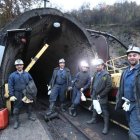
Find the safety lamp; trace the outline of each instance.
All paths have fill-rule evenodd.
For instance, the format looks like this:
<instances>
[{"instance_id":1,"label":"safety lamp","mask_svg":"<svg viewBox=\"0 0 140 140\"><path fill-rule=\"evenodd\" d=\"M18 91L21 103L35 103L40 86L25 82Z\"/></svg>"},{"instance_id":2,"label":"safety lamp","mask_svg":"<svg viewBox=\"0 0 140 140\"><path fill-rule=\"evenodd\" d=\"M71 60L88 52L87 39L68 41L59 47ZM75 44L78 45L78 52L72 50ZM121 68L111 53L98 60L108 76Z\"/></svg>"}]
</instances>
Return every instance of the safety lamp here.
<instances>
[{"instance_id":1,"label":"safety lamp","mask_svg":"<svg viewBox=\"0 0 140 140\"><path fill-rule=\"evenodd\" d=\"M104 61L103 60L98 58L99 59L93 59L91 63L93 63L91 64L96 66L99 65L104 64Z\"/></svg>"},{"instance_id":2,"label":"safety lamp","mask_svg":"<svg viewBox=\"0 0 140 140\"><path fill-rule=\"evenodd\" d=\"M98 59L93 59L91 62L92 65L97 65Z\"/></svg>"},{"instance_id":3,"label":"safety lamp","mask_svg":"<svg viewBox=\"0 0 140 140\"><path fill-rule=\"evenodd\" d=\"M88 63L87 62L83 60L82 62L81 60L80 66L83 67L89 67Z\"/></svg>"}]
</instances>

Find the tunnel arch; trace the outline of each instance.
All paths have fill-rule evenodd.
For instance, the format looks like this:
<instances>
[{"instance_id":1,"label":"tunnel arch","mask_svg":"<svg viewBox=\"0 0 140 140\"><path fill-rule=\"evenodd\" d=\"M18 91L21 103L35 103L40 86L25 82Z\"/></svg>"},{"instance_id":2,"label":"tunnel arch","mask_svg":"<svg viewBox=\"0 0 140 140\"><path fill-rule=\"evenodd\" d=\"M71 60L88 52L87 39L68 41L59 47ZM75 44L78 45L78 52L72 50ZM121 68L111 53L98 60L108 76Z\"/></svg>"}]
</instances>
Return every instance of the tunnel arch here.
<instances>
[{"instance_id":1,"label":"tunnel arch","mask_svg":"<svg viewBox=\"0 0 140 140\"><path fill-rule=\"evenodd\" d=\"M10 36L10 40L8 40L6 47L5 52L2 63L1 70L1 80L2 84L6 82L10 73L14 70L14 63L15 59L19 58L19 57L23 59L26 67L29 63L32 57L34 57L37 52L41 49L45 42L49 44L49 47L45 53L41 57L37 62L30 72L34 79L39 89L40 93L44 94L46 91L46 85L49 81L51 77L53 69L58 65L58 59L63 58L66 60L66 64L70 69L73 76L78 71L78 67L80 60L84 59L90 62L90 58L95 56L96 52L96 49L90 35L82 25L72 17L68 15L63 13L58 10L50 8L43 8L41 9L36 9L26 12L20 16L12 22L5 26L0 32L1 33L6 33L7 30L16 29L26 28L28 31L29 27L31 30L27 37L31 39L29 39L27 44L15 44L11 38L14 37L14 34ZM60 22L61 26L61 30L53 29L52 24L55 22Z\"/></svg>"}]
</instances>

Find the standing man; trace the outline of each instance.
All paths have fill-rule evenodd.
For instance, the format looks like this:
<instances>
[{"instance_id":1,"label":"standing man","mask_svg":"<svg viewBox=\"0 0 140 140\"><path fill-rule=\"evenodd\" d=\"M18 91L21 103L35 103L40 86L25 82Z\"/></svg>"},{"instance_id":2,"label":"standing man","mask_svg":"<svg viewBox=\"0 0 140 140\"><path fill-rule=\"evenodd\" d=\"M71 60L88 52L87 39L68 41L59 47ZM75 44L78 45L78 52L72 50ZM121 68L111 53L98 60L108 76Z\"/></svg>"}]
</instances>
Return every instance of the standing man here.
<instances>
[{"instance_id":1,"label":"standing man","mask_svg":"<svg viewBox=\"0 0 140 140\"><path fill-rule=\"evenodd\" d=\"M130 48L126 51L127 55L128 61L130 65L122 74L120 82L120 86L118 90L116 102L116 109L122 108L123 106L123 110L126 112L126 116L130 130L129 131L129 140L140 140L140 67L139 63L140 55L140 48L134 46L130 46Z\"/></svg>"},{"instance_id":2,"label":"standing man","mask_svg":"<svg viewBox=\"0 0 140 140\"><path fill-rule=\"evenodd\" d=\"M89 88L91 79L88 71L89 67L88 63L84 61L82 62L81 63L81 71L77 73L75 78L73 82L73 86L72 99L72 104L70 108L69 109L69 113L70 115L75 117L77 114L77 107L80 102L81 98L81 94L86 90Z\"/></svg>"},{"instance_id":3,"label":"standing man","mask_svg":"<svg viewBox=\"0 0 140 140\"><path fill-rule=\"evenodd\" d=\"M55 68L53 72L52 78L50 82L51 91L49 101L50 103L49 110L46 115L50 115L55 112L55 103L57 99L58 95L59 97L59 99L61 103L61 111L66 111L65 108L65 99L67 88L69 91L71 84L71 76L70 71L69 69L65 67L65 61L64 59L60 59L59 62L59 67Z\"/></svg>"},{"instance_id":4,"label":"standing man","mask_svg":"<svg viewBox=\"0 0 140 140\"><path fill-rule=\"evenodd\" d=\"M25 106L27 110L28 115L28 119L32 121L35 121L35 119L36 118L32 117L32 114L31 109L32 109L31 105L33 102L33 100L27 99L27 96L25 101L25 95L23 94L23 90L27 89L26 88L26 87L31 80L33 80L31 76L28 72L26 72L23 70L24 64L22 60L21 59L17 59L15 62L16 71L12 73L9 77L8 82L9 96L10 94L10 101L13 101L14 103L13 109L14 121L15 121L14 125L14 129L17 129L19 126L19 114L22 107L23 109L23 106Z\"/></svg>"},{"instance_id":5,"label":"standing man","mask_svg":"<svg viewBox=\"0 0 140 140\"><path fill-rule=\"evenodd\" d=\"M104 121L104 127L102 132L103 134L107 134L108 133L109 125L109 119L108 102L108 94L112 87L112 85L111 78L109 74L105 69L104 66L105 68L104 61L101 59L97 59L95 63L96 67L96 71L97 70L94 75L93 78L91 86L91 94L92 100L98 100L100 104L102 112L102 114ZM93 113L92 118L90 121L87 121L88 124L96 123L96 119L97 113L95 109L93 109Z\"/></svg>"}]
</instances>

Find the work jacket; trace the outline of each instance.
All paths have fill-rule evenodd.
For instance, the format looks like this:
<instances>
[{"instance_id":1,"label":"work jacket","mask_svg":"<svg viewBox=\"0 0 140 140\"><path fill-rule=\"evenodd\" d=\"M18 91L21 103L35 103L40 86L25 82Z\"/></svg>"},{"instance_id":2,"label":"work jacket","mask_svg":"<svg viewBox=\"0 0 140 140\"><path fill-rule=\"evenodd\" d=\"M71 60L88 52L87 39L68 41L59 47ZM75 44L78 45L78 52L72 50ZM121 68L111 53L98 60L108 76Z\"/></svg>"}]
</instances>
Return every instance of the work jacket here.
<instances>
[{"instance_id":1,"label":"work jacket","mask_svg":"<svg viewBox=\"0 0 140 140\"><path fill-rule=\"evenodd\" d=\"M33 80L30 80L28 84L27 84L25 89L22 91L24 95L25 96L29 99L32 100L36 100L37 92L37 88Z\"/></svg>"},{"instance_id":2,"label":"work jacket","mask_svg":"<svg viewBox=\"0 0 140 140\"><path fill-rule=\"evenodd\" d=\"M83 91L87 90L90 86L91 82L91 76L90 78L89 72L83 72L81 71L77 73L75 77L73 82L73 86L75 86L78 90L82 88L83 88Z\"/></svg>"},{"instance_id":3,"label":"work jacket","mask_svg":"<svg viewBox=\"0 0 140 140\"><path fill-rule=\"evenodd\" d=\"M134 94L136 101L137 114L140 121L140 65L137 71L135 76L135 80L131 82L134 82L134 88L133 91L134 89ZM122 74L120 81L120 84L116 98L116 104L115 109L121 109L124 102L122 99L122 98L124 95L124 79L123 81L125 74L125 72L128 70L126 69Z\"/></svg>"},{"instance_id":4,"label":"work jacket","mask_svg":"<svg viewBox=\"0 0 140 140\"><path fill-rule=\"evenodd\" d=\"M65 67L64 69L66 72L66 87L72 86L71 85L71 77L70 70L69 69ZM58 67L54 69L52 77L50 83L51 89L55 84L57 76L57 73L60 68Z\"/></svg>"},{"instance_id":5,"label":"work jacket","mask_svg":"<svg viewBox=\"0 0 140 140\"><path fill-rule=\"evenodd\" d=\"M112 87L112 83L110 74L106 71L104 70L99 78L97 79L95 79L99 81L98 82L96 85L96 88L92 88L94 87L95 78L97 73L96 71L95 74L94 74L91 86L91 95L92 99L96 100L98 95L99 95L100 99L99 97L99 101L101 104L105 104L108 103L108 94L110 91Z\"/></svg>"}]
</instances>

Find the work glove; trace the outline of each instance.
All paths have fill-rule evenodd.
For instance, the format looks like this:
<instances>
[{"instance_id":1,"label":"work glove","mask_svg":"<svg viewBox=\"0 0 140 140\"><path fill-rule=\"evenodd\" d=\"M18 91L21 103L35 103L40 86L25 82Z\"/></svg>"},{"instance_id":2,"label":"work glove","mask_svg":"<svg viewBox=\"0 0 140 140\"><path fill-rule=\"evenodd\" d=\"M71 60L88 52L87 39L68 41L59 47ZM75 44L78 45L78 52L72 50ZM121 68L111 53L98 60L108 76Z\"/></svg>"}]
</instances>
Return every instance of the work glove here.
<instances>
[{"instance_id":1,"label":"work glove","mask_svg":"<svg viewBox=\"0 0 140 140\"><path fill-rule=\"evenodd\" d=\"M81 92L81 101L86 101L86 98L83 92Z\"/></svg>"},{"instance_id":2,"label":"work glove","mask_svg":"<svg viewBox=\"0 0 140 140\"><path fill-rule=\"evenodd\" d=\"M68 91L71 91L72 89L72 87L70 85L68 88Z\"/></svg>"},{"instance_id":3,"label":"work glove","mask_svg":"<svg viewBox=\"0 0 140 140\"><path fill-rule=\"evenodd\" d=\"M130 106L130 102L124 102L124 104L122 106L123 110L127 112L128 110L129 112Z\"/></svg>"},{"instance_id":4,"label":"work glove","mask_svg":"<svg viewBox=\"0 0 140 140\"><path fill-rule=\"evenodd\" d=\"M129 112L130 106L130 101L124 97L121 98L125 101L123 105L122 106L123 110L127 112L128 110Z\"/></svg>"},{"instance_id":5,"label":"work glove","mask_svg":"<svg viewBox=\"0 0 140 140\"><path fill-rule=\"evenodd\" d=\"M49 85L47 85L48 89L48 92L51 88L51 86Z\"/></svg>"},{"instance_id":6,"label":"work glove","mask_svg":"<svg viewBox=\"0 0 140 140\"><path fill-rule=\"evenodd\" d=\"M11 96L10 99L10 101L14 101L13 102L17 100L18 99L14 96Z\"/></svg>"},{"instance_id":7,"label":"work glove","mask_svg":"<svg viewBox=\"0 0 140 140\"><path fill-rule=\"evenodd\" d=\"M84 88L81 88L80 91L83 92L84 90Z\"/></svg>"},{"instance_id":8,"label":"work glove","mask_svg":"<svg viewBox=\"0 0 140 140\"><path fill-rule=\"evenodd\" d=\"M29 103L33 103L33 100L28 99L25 95L22 99L23 102L28 104Z\"/></svg>"},{"instance_id":9,"label":"work glove","mask_svg":"<svg viewBox=\"0 0 140 140\"><path fill-rule=\"evenodd\" d=\"M48 93L49 96L51 94L51 90L49 90Z\"/></svg>"},{"instance_id":10,"label":"work glove","mask_svg":"<svg viewBox=\"0 0 140 140\"><path fill-rule=\"evenodd\" d=\"M51 86L50 85L46 85L48 86L48 95L52 94L51 93Z\"/></svg>"}]
</instances>

